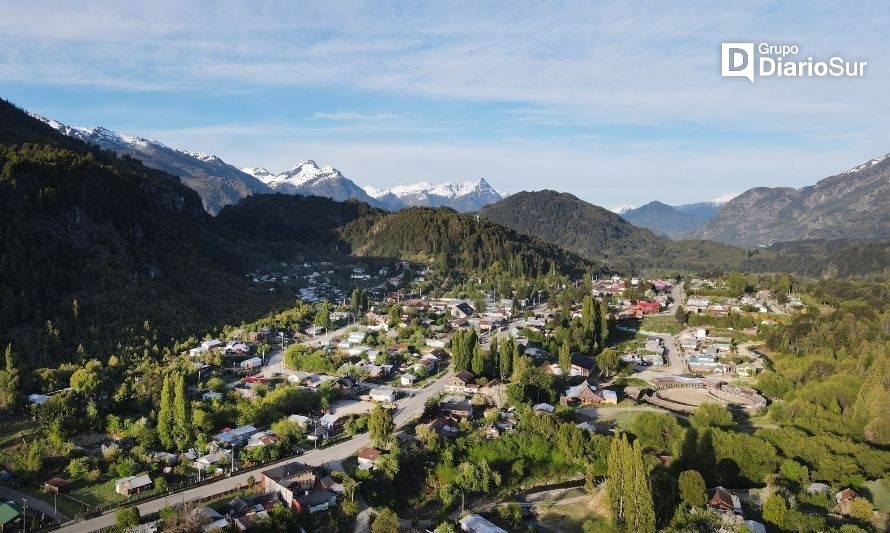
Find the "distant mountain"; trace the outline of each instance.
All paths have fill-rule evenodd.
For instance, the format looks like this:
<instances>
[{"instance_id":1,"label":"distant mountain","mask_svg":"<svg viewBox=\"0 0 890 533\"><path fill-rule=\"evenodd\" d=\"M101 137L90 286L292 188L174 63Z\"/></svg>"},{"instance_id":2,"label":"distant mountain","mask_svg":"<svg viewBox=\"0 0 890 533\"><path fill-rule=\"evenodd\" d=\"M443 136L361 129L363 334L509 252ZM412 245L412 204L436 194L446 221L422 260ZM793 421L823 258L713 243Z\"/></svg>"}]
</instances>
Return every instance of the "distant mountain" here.
<instances>
[{"instance_id":1,"label":"distant mountain","mask_svg":"<svg viewBox=\"0 0 890 533\"><path fill-rule=\"evenodd\" d=\"M657 201L653 201L638 208L628 210L621 214L622 218L637 226L649 229L656 233L665 235L671 238L680 238L704 223L707 219L680 211L679 209Z\"/></svg>"},{"instance_id":2,"label":"distant mountain","mask_svg":"<svg viewBox=\"0 0 890 533\"><path fill-rule=\"evenodd\" d=\"M611 211L617 214L622 215L637 208L633 205L629 204L624 204L622 205L611 209Z\"/></svg>"},{"instance_id":3,"label":"distant mountain","mask_svg":"<svg viewBox=\"0 0 890 533\"><path fill-rule=\"evenodd\" d=\"M494 189L483 177L476 181L465 181L461 183L452 183L448 182L432 185L427 182L421 182L409 185L398 185L389 189L380 189L366 185L365 190L373 197L390 209L395 210L407 207L438 207L443 206L450 207L460 212L474 212L487 205L503 199L504 195Z\"/></svg>"},{"instance_id":4,"label":"distant mountain","mask_svg":"<svg viewBox=\"0 0 890 533\"><path fill-rule=\"evenodd\" d=\"M729 202L710 220L691 234L695 237L735 244L762 246L777 242L810 239L890 239L890 154L871 160L850 170L821 180L814 185L798 189L761 187L748 190Z\"/></svg>"},{"instance_id":5,"label":"distant mountain","mask_svg":"<svg viewBox=\"0 0 890 533\"><path fill-rule=\"evenodd\" d=\"M366 193L363 189L347 178L338 170L330 166L320 167L312 160L305 160L289 170L274 175L265 168L246 168L241 170L261 181L276 192L293 195L326 197L338 201L354 199L380 207L385 207Z\"/></svg>"},{"instance_id":6,"label":"distant mountain","mask_svg":"<svg viewBox=\"0 0 890 533\"><path fill-rule=\"evenodd\" d=\"M728 202L739 195L739 193L729 193L708 201L672 206L677 210L682 213L693 215L705 220L709 220Z\"/></svg>"},{"instance_id":7,"label":"distant mountain","mask_svg":"<svg viewBox=\"0 0 890 533\"><path fill-rule=\"evenodd\" d=\"M242 198L254 194L271 192L270 188L255 178L226 163L214 155L171 148L159 142L109 130L101 127L87 128L66 125L52 119L33 115L61 133L118 153L141 160L145 165L179 177L183 184L199 193L205 210L215 215L223 206L236 203Z\"/></svg>"}]
</instances>

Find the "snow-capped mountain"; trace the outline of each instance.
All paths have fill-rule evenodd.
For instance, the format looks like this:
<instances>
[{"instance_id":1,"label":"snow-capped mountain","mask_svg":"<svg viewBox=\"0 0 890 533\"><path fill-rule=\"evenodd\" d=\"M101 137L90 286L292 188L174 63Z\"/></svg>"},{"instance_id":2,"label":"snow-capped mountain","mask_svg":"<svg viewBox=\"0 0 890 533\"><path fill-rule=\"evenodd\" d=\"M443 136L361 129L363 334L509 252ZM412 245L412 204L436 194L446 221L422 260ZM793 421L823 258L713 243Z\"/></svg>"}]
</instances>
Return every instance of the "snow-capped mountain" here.
<instances>
[{"instance_id":1,"label":"snow-capped mountain","mask_svg":"<svg viewBox=\"0 0 890 533\"><path fill-rule=\"evenodd\" d=\"M35 115L31 115L62 133L109 150L141 160L146 166L158 169L179 177L182 183L194 190L200 195L205 210L214 215L226 205L237 203L242 198L252 194L272 192L269 188L259 180L231 165L214 155L171 148L160 142L110 130L102 127L88 128L65 125L55 120Z\"/></svg>"},{"instance_id":2,"label":"snow-capped mountain","mask_svg":"<svg viewBox=\"0 0 890 533\"><path fill-rule=\"evenodd\" d=\"M636 206L629 204L624 204L609 210L619 215L623 215L629 211L636 209Z\"/></svg>"},{"instance_id":3,"label":"snow-capped mountain","mask_svg":"<svg viewBox=\"0 0 890 533\"><path fill-rule=\"evenodd\" d=\"M315 161L305 160L289 170L274 175L265 168L244 168L242 171L258 179L275 191L284 194L327 197L337 201L344 201L350 199L356 199L378 207L385 207L368 194L351 180L347 178L338 170L330 166L319 167Z\"/></svg>"},{"instance_id":4,"label":"snow-capped mountain","mask_svg":"<svg viewBox=\"0 0 890 533\"><path fill-rule=\"evenodd\" d=\"M699 202L673 206L676 210L682 213L690 214L702 218L706 220L712 218L722 206L739 195L741 193L727 193L711 200L703 202Z\"/></svg>"},{"instance_id":5,"label":"snow-capped mountain","mask_svg":"<svg viewBox=\"0 0 890 533\"><path fill-rule=\"evenodd\" d=\"M368 194L391 209L398 209L406 207L419 206L435 207L446 206L462 212L476 211L487 205L502 200L506 196L494 189L483 177L476 181L466 181L458 183L447 182L436 184L431 184L425 181L413 184L400 184L388 189L381 189L370 186L364 187Z\"/></svg>"}]
</instances>

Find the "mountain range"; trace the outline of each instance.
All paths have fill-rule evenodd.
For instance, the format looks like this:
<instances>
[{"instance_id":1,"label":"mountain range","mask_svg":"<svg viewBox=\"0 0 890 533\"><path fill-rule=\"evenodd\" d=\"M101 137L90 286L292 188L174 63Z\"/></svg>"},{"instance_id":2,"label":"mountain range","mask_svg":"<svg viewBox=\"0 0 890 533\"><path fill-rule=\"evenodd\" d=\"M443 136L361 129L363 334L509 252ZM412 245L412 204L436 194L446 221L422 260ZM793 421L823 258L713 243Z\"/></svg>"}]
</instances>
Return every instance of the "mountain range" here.
<instances>
[{"instance_id":1,"label":"mountain range","mask_svg":"<svg viewBox=\"0 0 890 533\"><path fill-rule=\"evenodd\" d=\"M139 159L148 166L178 176L185 185L199 193L205 209L214 216L226 205L235 204L248 195L277 192L284 194L327 197L339 201L355 199L383 209L396 210L413 206L446 206L462 212L475 211L504 197L482 179L476 182L430 184L423 182L412 185L399 185L387 191L370 186L363 188L344 176L338 169L329 166L319 167L313 160L304 160L291 169L277 174L260 167L240 169L227 163L215 155L169 147L160 142L99 127L88 128L68 125L39 115L32 115L63 134L120 154Z\"/></svg>"},{"instance_id":2,"label":"mountain range","mask_svg":"<svg viewBox=\"0 0 890 533\"><path fill-rule=\"evenodd\" d=\"M639 207L635 207L628 205L622 206L613 210L625 219L635 225L649 229L658 234L662 234L671 238L682 238L702 225L719 211L725 203L738 195L731 193L709 201L671 206L656 200Z\"/></svg>"},{"instance_id":3,"label":"mountain range","mask_svg":"<svg viewBox=\"0 0 890 533\"><path fill-rule=\"evenodd\" d=\"M69 126L49 118L33 115L38 119L64 134L98 146L103 149L138 159L148 166L179 177L183 184L197 192L206 211L214 215L225 205L236 203L242 198L253 194L273 192L270 188L259 180L245 173L214 155L171 148L157 141L117 132L100 127L88 128Z\"/></svg>"},{"instance_id":4,"label":"mountain range","mask_svg":"<svg viewBox=\"0 0 890 533\"><path fill-rule=\"evenodd\" d=\"M776 242L810 239L850 239L873 240L890 239L890 154L871 160L839 174L822 179L813 185L797 189L784 187L761 187L750 189L725 204L716 215L691 233L692 237L743 245L766 246Z\"/></svg>"}]
</instances>

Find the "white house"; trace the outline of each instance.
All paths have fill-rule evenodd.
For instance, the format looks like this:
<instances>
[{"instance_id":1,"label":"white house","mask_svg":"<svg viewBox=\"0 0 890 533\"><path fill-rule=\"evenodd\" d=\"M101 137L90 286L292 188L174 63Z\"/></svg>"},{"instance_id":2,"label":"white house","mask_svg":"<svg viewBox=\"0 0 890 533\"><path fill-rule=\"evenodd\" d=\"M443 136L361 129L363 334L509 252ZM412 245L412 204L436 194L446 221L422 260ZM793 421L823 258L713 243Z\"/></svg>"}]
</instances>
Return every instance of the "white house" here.
<instances>
[{"instance_id":1,"label":"white house","mask_svg":"<svg viewBox=\"0 0 890 533\"><path fill-rule=\"evenodd\" d=\"M544 412L553 413L555 409L553 405L546 403L540 403L533 406L533 410L539 412Z\"/></svg>"},{"instance_id":2,"label":"white house","mask_svg":"<svg viewBox=\"0 0 890 533\"><path fill-rule=\"evenodd\" d=\"M395 401L396 397L395 391L390 389L370 389L369 396L372 402L377 402L390 403Z\"/></svg>"},{"instance_id":3,"label":"white house","mask_svg":"<svg viewBox=\"0 0 890 533\"><path fill-rule=\"evenodd\" d=\"M261 358L257 357L253 357L241 362L239 366L243 369L251 369L260 367L263 363Z\"/></svg>"},{"instance_id":4,"label":"white house","mask_svg":"<svg viewBox=\"0 0 890 533\"><path fill-rule=\"evenodd\" d=\"M402 386L409 386L407 387L413 386L417 378L413 375L409 373L405 373L400 377L400 382Z\"/></svg>"}]
</instances>

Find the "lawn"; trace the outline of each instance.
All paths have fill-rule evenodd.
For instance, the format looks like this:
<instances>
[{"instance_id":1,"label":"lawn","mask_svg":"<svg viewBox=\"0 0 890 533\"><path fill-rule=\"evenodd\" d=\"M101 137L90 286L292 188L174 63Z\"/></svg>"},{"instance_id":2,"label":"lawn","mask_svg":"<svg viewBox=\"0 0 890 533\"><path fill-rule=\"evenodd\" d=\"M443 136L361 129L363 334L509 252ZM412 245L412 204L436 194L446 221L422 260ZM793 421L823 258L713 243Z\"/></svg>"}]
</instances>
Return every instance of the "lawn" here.
<instances>
[{"instance_id":1,"label":"lawn","mask_svg":"<svg viewBox=\"0 0 890 533\"><path fill-rule=\"evenodd\" d=\"M102 507L127 500L127 497L119 494L115 492L115 481L111 480L103 482L90 483L82 479L78 479L71 483L68 495L77 500L91 506L98 507Z\"/></svg>"},{"instance_id":2,"label":"lawn","mask_svg":"<svg viewBox=\"0 0 890 533\"><path fill-rule=\"evenodd\" d=\"M876 509L885 514L890 514L890 484L881 479L870 481L865 483L865 486L871 494L871 498L875 508Z\"/></svg>"},{"instance_id":3,"label":"lawn","mask_svg":"<svg viewBox=\"0 0 890 533\"><path fill-rule=\"evenodd\" d=\"M535 508L538 514L538 519L544 531L564 532L581 532L584 522L588 520L596 522L607 522L608 507L606 503L604 493L598 491L592 495L583 494L579 496L579 491L567 491L558 497L536 504Z\"/></svg>"},{"instance_id":4,"label":"lawn","mask_svg":"<svg viewBox=\"0 0 890 533\"><path fill-rule=\"evenodd\" d=\"M645 316L640 326L640 330L645 331L674 334L678 334L683 330L683 326L679 324L673 316Z\"/></svg>"}]
</instances>

